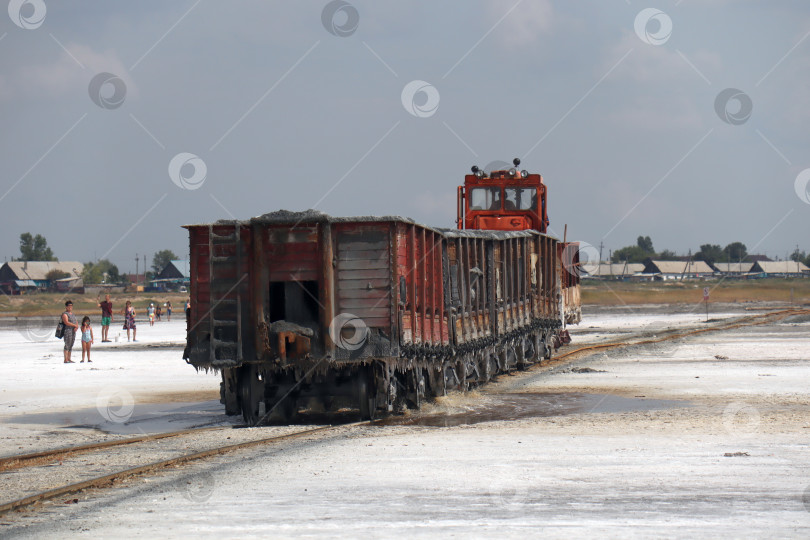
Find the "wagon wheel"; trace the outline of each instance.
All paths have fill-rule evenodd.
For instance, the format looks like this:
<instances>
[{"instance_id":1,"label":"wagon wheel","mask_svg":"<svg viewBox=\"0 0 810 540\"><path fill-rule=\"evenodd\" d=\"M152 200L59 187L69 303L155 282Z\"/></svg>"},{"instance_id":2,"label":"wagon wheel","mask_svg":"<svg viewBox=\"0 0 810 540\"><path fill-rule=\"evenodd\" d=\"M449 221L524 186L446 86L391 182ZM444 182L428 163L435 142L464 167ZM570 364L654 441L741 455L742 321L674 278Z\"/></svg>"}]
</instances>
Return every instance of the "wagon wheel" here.
<instances>
[{"instance_id":1,"label":"wagon wheel","mask_svg":"<svg viewBox=\"0 0 810 540\"><path fill-rule=\"evenodd\" d=\"M251 363L241 368L238 375L238 383L239 401L243 417L246 423L250 425L255 425L259 419L259 411L260 403L263 399L264 391L264 383L259 379L257 367Z\"/></svg>"},{"instance_id":2,"label":"wagon wheel","mask_svg":"<svg viewBox=\"0 0 810 540\"><path fill-rule=\"evenodd\" d=\"M276 403L275 407L274 407L281 421L288 424L294 422L298 417L297 399L295 393L289 393Z\"/></svg>"},{"instance_id":3,"label":"wagon wheel","mask_svg":"<svg viewBox=\"0 0 810 540\"><path fill-rule=\"evenodd\" d=\"M547 331L544 338L541 342L544 350L543 355L546 360L550 360L552 358L553 350L550 343L551 339L551 332Z\"/></svg>"},{"instance_id":4,"label":"wagon wheel","mask_svg":"<svg viewBox=\"0 0 810 540\"><path fill-rule=\"evenodd\" d=\"M497 357L493 354L486 354L486 359L485 359L487 371L487 379L490 380L494 379L499 373L499 369Z\"/></svg>"},{"instance_id":5,"label":"wagon wheel","mask_svg":"<svg viewBox=\"0 0 810 540\"><path fill-rule=\"evenodd\" d=\"M396 370L390 374L389 383L389 395L391 402L391 410L396 414L404 413L408 405L409 383L407 375L403 374Z\"/></svg>"},{"instance_id":6,"label":"wagon wheel","mask_svg":"<svg viewBox=\"0 0 810 540\"><path fill-rule=\"evenodd\" d=\"M524 361L526 364L533 363L537 360L537 354L535 346L533 340L529 339L524 340Z\"/></svg>"},{"instance_id":7,"label":"wagon wheel","mask_svg":"<svg viewBox=\"0 0 810 540\"><path fill-rule=\"evenodd\" d=\"M439 366L435 366L429 369L428 374L428 385L432 396L442 396L446 395L446 386L442 368Z\"/></svg>"},{"instance_id":8,"label":"wagon wheel","mask_svg":"<svg viewBox=\"0 0 810 540\"><path fill-rule=\"evenodd\" d=\"M361 370L358 374L357 391L356 393L360 415L363 420L373 420L376 415L376 388L374 384L374 378L371 366L370 368Z\"/></svg>"},{"instance_id":9,"label":"wagon wheel","mask_svg":"<svg viewBox=\"0 0 810 540\"><path fill-rule=\"evenodd\" d=\"M463 359L457 363L456 368L456 373L458 381L458 389L463 392L465 392L469 389L469 385L467 379L467 370L466 361Z\"/></svg>"},{"instance_id":10,"label":"wagon wheel","mask_svg":"<svg viewBox=\"0 0 810 540\"><path fill-rule=\"evenodd\" d=\"M408 390L408 407L414 409L420 409L427 393L427 383L422 369L418 368L409 372L407 378Z\"/></svg>"}]
</instances>

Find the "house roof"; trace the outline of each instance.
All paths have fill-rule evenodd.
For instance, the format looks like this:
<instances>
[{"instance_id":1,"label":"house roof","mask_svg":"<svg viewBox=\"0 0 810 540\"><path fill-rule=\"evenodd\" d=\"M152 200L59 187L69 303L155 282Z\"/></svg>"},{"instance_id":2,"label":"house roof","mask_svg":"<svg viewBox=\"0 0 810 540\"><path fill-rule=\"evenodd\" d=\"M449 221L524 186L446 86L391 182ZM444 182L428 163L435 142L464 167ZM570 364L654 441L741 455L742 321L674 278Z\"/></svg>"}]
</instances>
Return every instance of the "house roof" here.
<instances>
[{"instance_id":1,"label":"house roof","mask_svg":"<svg viewBox=\"0 0 810 540\"><path fill-rule=\"evenodd\" d=\"M751 268L751 272L759 272L779 274L782 273L791 273L810 272L810 268L800 262L790 261L757 261Z\"/></svg>"},{"instance_id":2,"label":"house roof","mask_svg":"<svg viewBox=\"0 0 810 540\"><path fill-rule=\"evenodd\" d=\"M664 261L652 260L647 263L644 273L681 274L713 274L714 272L705 261L692 261L688 262L678 261Z\"/></svg>"},{"instance_id":3,"label":"house roof","mask_svg":"<svg viewBox=\"0 0 810 540\"><path fill-rule=\"evenodd\" d=\"M73 276L80 276L84 267L83 263L76 261L64 261L60 262L54 261L11 261L4 264L19 280L47 280L46 275L52 270L57 269L67 273Z\"/></svg>"},{"instance_id":4,"label":"house roof","mask_svg":"<svg viewBox=\"0 0 810 540\"><path fill-rule=\"evenodd\" d=\"M606 276L626 276L641 272L644 270L644 264L638 263L602 263L592 266L589 264L583 266L590 276L597 276L601 277Z\"/></svg>"},{"instance_id":5,"label":"house roof","mask_svg":"<svg viewBox=\"0 0 810 540\"><path fill-rule=\"evenodd\" d=\"M728 273L734 272L739 273L746 273L750 272L754 262L733 262L731 263L714 263L713 265L719 272Z\"/></svg>"},{"instance_id":6,"label":"house roof","mask_svg":"<svg viewBox=\"0 0 810 540\"><path fill-rule=\"evenodd\" d=\"M189 260L172 260L171 263L183 276L185 278L190 278L190 264Z\"/></svg>"},{"instance_id":7,"label":"house roof","mask_svg":"<svg viewBox=\"0 0 810 540\"><path fill-rule=\"evenodd\" d=\"M180 279L185 280L190 279L190 264L188 260L171 260L155 277L154 281L160 280L160 281Z\"/></svg>"}]
</instances>

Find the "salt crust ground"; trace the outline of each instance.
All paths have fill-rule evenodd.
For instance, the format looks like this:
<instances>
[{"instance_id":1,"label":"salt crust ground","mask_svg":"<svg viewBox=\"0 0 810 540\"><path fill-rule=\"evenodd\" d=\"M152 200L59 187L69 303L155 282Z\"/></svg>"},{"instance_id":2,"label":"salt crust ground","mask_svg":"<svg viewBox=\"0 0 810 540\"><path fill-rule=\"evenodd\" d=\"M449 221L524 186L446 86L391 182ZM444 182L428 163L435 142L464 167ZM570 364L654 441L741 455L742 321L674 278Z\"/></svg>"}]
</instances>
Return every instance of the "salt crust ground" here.
<instances>
[{"instance_id":1,"label":"salt crust ground","mask_svg":"<svg viewBox=\"0 0 810 540\"><path fill-rule=\"evenodd\" d=\"M690 406L629 413L592 413L441 428L397 426L343 429L338 433L275 447L241 452L86 497L78 505L52 505L34 514L7 519L0 535L51 538L85 534L95 537L289 537L309 535L352 538L401 536L554 537L808 537L810 529L810 322L801 319L594 355L578 363L604 372L574 373L561 368L545 369L506 378L473 396L452 396L433 406L431 412L463 410L495 392L578 391L688 401ZM149 370L140 373L145 352L119 353L133 391L159 382ZM52 389L18 372L31 368L8 368L32 396L21 397L17 407L31 413L38 405L34 394ZM587 317L582 332L613 334L627 321L608 314ZM694 324L695 315L640 314L645 325ZM111 370L100 384L122 384ZM187 389L185 380L177 378L171 383ZM39 397L55 407L60 401ZM176 373L165 358L167 373ZM85 380L73 380L82 389Z\"/></svg>"},{"instance_id":2,"label":"salt crust ground","mask_svg":"<svg viewBox=\"0 0 810 540\"><path fill-rule=\"evenodd\" d=\"M156 322L153 328L143 321L138 324L138 343L127 343L126 333L117 323L110 328L110 338L118 337L118 342L101 344L101 327L94 327L96 341L91 350L93 362L81 364L81 347L77 340L73 350L74 364L63 364L63 342L53 337L42 341L31 340L24 328L0 328L0 366L3 376L0 386L0 456L114 437L92 429L61 429L76 423L91 426L115 425L103 416L125 411L129 403L140 409L151 402L198 402L219 399L219 375L197 371L182 360L186 324L183 318L174 318L171 322ZM86 411L77 416L74 411Z\"/></svg>"}]
</instances>

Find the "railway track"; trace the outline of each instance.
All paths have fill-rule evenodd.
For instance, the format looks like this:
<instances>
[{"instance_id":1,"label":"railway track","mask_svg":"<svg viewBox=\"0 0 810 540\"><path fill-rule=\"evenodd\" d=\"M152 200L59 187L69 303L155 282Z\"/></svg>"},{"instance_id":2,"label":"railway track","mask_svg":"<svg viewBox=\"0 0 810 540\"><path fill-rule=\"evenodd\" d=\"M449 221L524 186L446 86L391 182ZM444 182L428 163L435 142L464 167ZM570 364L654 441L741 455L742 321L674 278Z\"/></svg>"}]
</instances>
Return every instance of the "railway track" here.
<instances>
[{"instance_id":1,"label":"railway track","mask_svg":"<svg viewBox=\"0 0 810 540\"><path fill-rule=\"evenodd\" d=\"M153 452L154 448L143 445L157 445L170 440L179 442L172 451L176 454L168 458L127 467L76 481L69 481L48 489L34 488L34 492L0 504L0 515L32 506L48 500L74 495L88 489L110 487L123 480L156 472L187 463L251 447L278 443L321 433L339 428L373 424L373 422L359 422L350 424L331 425L279 434L270 437L252 438L240 442L211 447L189 452L182 450L183 444L190 444L183 438L192 438L204 433L218 430L234 434L240 432L231 428L211 427L179 431L57 449L8 457L0 459L0 493L14 493L14 489L4 485L8 474L38 470L47 477L51 476L51 471L45 470L57 462L61 465L67 460L76 459L88 454L95 455L95 461L102 460L109 451L119 453L131 449L134 453ZM561 354L550 361L552 365L571 361L598 350L606 350L658 343L702 334L776 322L790 316L810 314L809 309L793 308L734 319L704 328L696 328L658 332L653 336L583 346ZM19 484L29 487L29 483L23 478ZM18 488L17 494L27 490Z\"/></svg>"},{"instance_id":2,"label":"railway track","mask_svg":"<svg viewBox=\"0 0 810 540\"><path fill-rule=\"evenodd\" d=\"M183 438L192 438L206 432L218 430L235 434L241 431L230 428L201 428L78 446L3 458L0 462L0 493L17 498L0 503L0 515L33 506L45 501L74 495L88 489L110 487L126 479L157 472L184 464L250 447L278 443L321 433L339 428L366 424L366 421L353 424L330 425L278 434L270 437L252 438L240 442L205 448L191 452L183 451L182 447L188 447L191 443ZM55 461L60 466L67 460L90 454L93 458L90 466L114 457L108 451L119 452L124 449L131 450L128 454L149 455L157 451L173 453L172 457L155 461L148 461L141 465L118 468L100 475L94 475L81 479L83 470L80 463L69 464L74 473L67 473L72 479L65 481L56 481L53 477L58 476L53 469ZM172 439L175 443L173 448L155 450L154 444ZM118 454L117 459L127 461L131 456ZM22 477L10 480L8 475L17 473ZM55 482L59 484L55 488L48 485ZM152 443L152 448L143 446ZM31 489L32 483L38 487Z\"/></svg>"},{"instance_id":3,"label":"railway track","mask_svg":"<svg viewBox=\"0 0 810 540\"><path fill-rule=\"evenodd\" d=\"M642 345L654 344L711 332L725 331L747 326L754 326L776 322L790 316L810 314L810 309L796 308L790 308L756 315L752 315L733 319L712 326L701 328L693 328L681 330L676 329L656 332L653 336L633 340L621 341L613 341L605 343L584 346L564 353L554 357L550 363L553 364L580 357L597 350L607 350Z\"/></svg>"},{"instance_id":4,"label":"railway track","mask_svg":"<svg viewBox=\"0 0 810 540\"><path fill-rule=\"evenodd\" d=\"M102 449L176 437L192 433L200 433L205 431L222 430L230 428L210 427L184 430L102 442L55 449L51 450L0 458L0 473L21 468L47 464L65 459L69 457Z\"/></svg>"}]
</instances>

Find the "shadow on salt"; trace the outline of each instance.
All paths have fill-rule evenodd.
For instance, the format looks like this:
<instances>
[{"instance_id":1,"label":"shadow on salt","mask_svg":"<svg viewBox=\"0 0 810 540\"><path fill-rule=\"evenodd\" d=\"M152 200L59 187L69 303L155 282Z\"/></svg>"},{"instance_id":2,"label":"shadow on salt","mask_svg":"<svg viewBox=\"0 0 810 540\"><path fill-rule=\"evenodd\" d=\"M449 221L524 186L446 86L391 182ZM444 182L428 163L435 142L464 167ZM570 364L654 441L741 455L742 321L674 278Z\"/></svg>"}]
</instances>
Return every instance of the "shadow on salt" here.
<instances>
[{"instance_id":1,"label":"shadow on salt","mask_svg":"<svg viewBox=\"0 0 810 540\"><path fill-rule=\"evenodd\" d=\"M627 398L609 394L598 394L567 392L559 393L536 393L502 394L491 395L483 402L460 412L451 408L445 412L415 416L392 417L379 421L383 425L410 425L446 427L486 422L518 420L532 418L594 413L619 413L655 410L691 406L687 401L647 399L642 397Z\"/></svg>"},{"instance_id":2,"label":"shadow on salt","mask_svg":"<svg viewBox=\"0 0 810 540\"><path fill-rule=\"evenodd\" d=\"M90 408L66 411L27 414L6 418L3 423L47 425L55 429L66 428L78 429L82 428L99 430L107 433L121 435L133 435L161 433L206 426L231 425L235 423L233 419L242 417L229 417L225 415L222 405L216 400L188 403L163 403L133 404L131 411L125 406L102 408Z\"/></svg>"}]
</instances>

